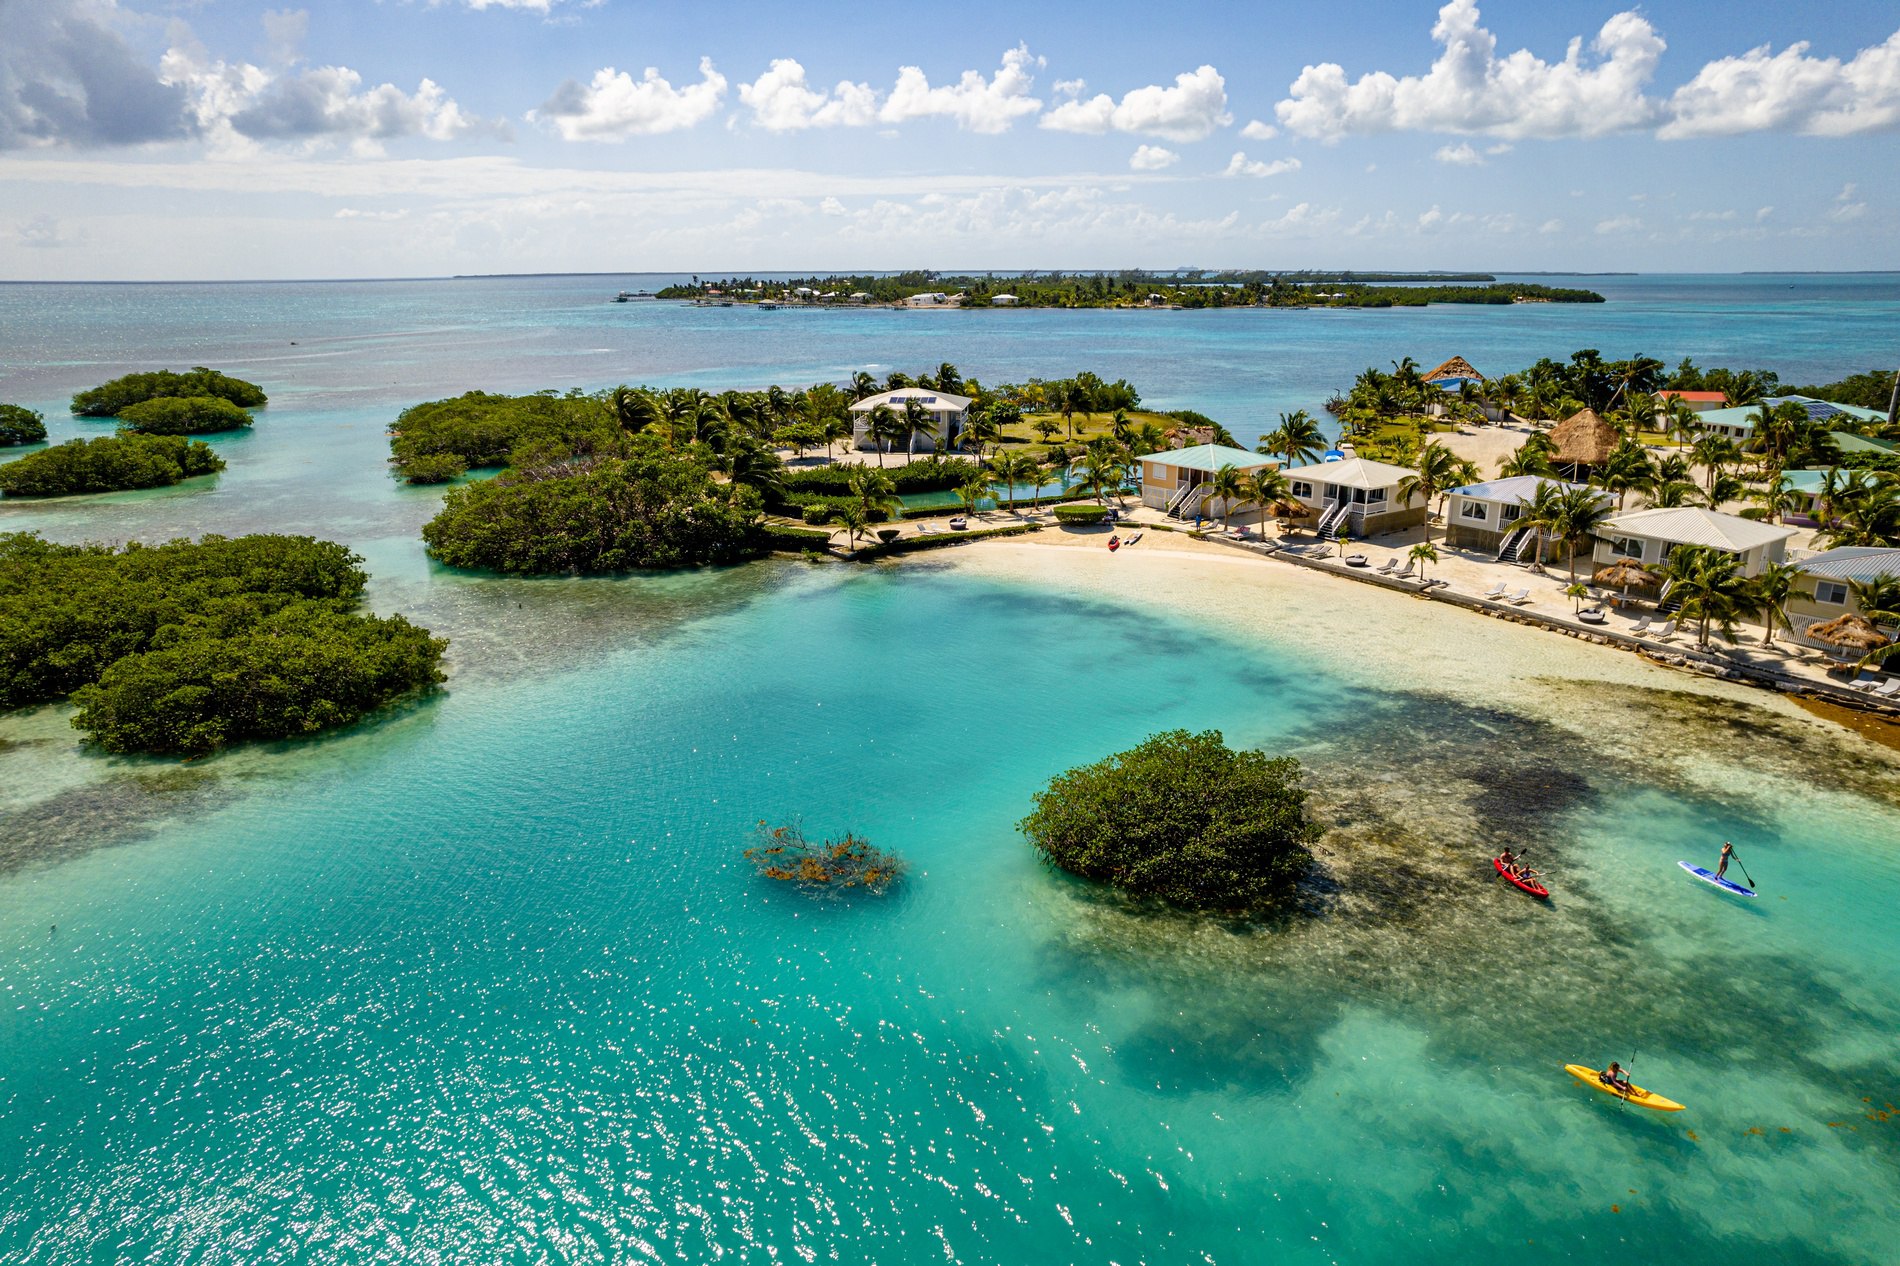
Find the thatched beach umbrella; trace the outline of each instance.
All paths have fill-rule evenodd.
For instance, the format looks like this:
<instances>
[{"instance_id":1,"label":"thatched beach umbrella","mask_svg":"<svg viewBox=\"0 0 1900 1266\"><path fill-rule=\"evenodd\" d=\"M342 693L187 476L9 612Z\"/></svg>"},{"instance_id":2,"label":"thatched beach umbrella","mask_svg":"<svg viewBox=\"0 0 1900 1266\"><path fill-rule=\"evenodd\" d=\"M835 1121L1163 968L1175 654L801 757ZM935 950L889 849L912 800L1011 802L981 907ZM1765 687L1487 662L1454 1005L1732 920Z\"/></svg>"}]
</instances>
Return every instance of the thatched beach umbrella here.
<instances>
[{"instance_id":1,"label":"thatched beach umbrella","mask_svg":"<svg viewBox=\"0 0 1900 1266\"><path fill-rule=\"evenodd\" d=\"M1553 448L1548 460L1556 467L1568 467L1571 479L1577 478L1581 468L1603 464L1619 443L1620 437L1616 429L1587 406L1562 422L1549 433Z\"/></svg>"},{"instance_id":2,"label":"thatched beach umbrella","mask_svg":"<svg viewBox=\"0 0 1900 1266\"><path fill-rule=\"evenodd\" d=\"M1592 577L1592 584L1605 588L1616 588L1626 593L1631 588L1646 588L1656 586L1660 581L1660 577L1642 567L1633 560L1626 559L1600 569Z\"/></svg>"},{"instance_id":3,"label":"thatched beach umbrella","mask_svg":"<svg viewBox=\"0 0 1900 1266\"><path fill-rule=\"evenodd\" d=\"M1276 518L1285 519L1296 519L1312 517L1318 513L1314 510L1302 504L1282 501L1274 504L1272 512Z\"/></svg>"},{"instance_id":4,"label":"thatched beach umbrella","mask_svg":"<svg viewBox=\"0 0 1900 1266\"><path fill-rule=\"evenodd\" d=\"M1804 636L1842 650L1865 652L1887 646L1889 639L1874 624L1865 617L1856 613L1848 613L1829 621L1813 625L1805 630Z\"/></svg>"}]
</instances>

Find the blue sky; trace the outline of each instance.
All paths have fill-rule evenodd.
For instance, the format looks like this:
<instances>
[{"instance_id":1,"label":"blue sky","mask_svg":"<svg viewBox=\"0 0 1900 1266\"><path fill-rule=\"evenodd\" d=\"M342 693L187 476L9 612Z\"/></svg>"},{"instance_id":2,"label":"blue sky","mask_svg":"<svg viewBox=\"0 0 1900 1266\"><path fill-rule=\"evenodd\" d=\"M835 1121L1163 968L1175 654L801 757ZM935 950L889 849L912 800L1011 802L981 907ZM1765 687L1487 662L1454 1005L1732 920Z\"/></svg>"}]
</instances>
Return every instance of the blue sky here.
<instances>
[{"instance_id":1,"label":"blue sky","mask_svg":"<svg viewBox=\"0 0 1900 1266\"><path fill-rule=\"evenodd\" d=\"M1159 5L659 4L636 0L331 0L306 6L214 0L0 0L0 279L63 279L377 276L522 271L1201 266L1695 271L1900 268L1900 10L1888 3L1775 4L1379 3Z\"/></svg>"}]
</instances>

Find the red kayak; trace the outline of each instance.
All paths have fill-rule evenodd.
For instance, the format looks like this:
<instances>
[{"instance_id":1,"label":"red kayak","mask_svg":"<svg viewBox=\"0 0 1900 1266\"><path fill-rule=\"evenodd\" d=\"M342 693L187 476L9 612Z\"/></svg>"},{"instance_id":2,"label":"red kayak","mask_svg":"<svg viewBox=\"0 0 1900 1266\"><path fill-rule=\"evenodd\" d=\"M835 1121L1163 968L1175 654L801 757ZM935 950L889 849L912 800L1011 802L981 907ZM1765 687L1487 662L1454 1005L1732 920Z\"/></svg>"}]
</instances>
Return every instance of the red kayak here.
<instances>
[{"instance_id":1,"label":"red kayak","mask_svg":"<svg viewBox=\"0 0 1900 1266\"><path fill-rule=\"evenodd\" d=\"M1113 552L1119 549L1122 543L1118 536L1112 536L1107 545L1108 549Z\"/></svg>"},{"instance_id":2,"label":"red kayak","mask_svg":"<svg viewBox=\"0 0 1900 1266\"><path fill-rule=\"evenodd\" d=\"M1549 899L1549 890L1533 880L1522 879L1509 873L1500 858L1494 858L1494 867L1499 875L1523 891L1541 899Z\"/></svg>"}]
</instances>

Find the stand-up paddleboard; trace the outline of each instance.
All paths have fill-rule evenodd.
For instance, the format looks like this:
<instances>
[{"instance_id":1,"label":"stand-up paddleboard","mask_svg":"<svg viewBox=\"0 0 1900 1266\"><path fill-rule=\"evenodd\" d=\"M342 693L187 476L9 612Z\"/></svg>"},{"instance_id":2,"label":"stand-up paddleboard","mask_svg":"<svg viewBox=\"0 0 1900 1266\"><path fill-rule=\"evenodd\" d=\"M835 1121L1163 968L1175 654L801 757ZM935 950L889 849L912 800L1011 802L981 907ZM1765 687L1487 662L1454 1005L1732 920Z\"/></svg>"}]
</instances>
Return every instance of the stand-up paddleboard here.
<instances>
[{"instance_id":1,"label":"stand-up paddleboard","mask_svg":"<svg viewBox=\"0 0 1900 1266\"><path fill-rule=\"evenodd\" d=\"M1634 1085L1626 1091L1613 1087L1604 1081L1597 1070L1583 1065L1566 1064L1565 1071L1588 1086L1620 1099L1631 1105L1657 1111L1670 1112L1686 1110L1684 1105Z\"/></svg>"},{"instance_id":2,"label":"stand-up paddleboard","mask_svg":"<svg viewBox=\"0 0 1900 1266\"><path fill-rule=\"evenodd\" d=\"M1753 890L1729 880L1724 877L1719 877L1707 869L1692 865L1686 861L1679 861L1679 866L1693 876L1715 887L1736 895L1752 898L1758 896Z\"/></svg>"}]
</instances>

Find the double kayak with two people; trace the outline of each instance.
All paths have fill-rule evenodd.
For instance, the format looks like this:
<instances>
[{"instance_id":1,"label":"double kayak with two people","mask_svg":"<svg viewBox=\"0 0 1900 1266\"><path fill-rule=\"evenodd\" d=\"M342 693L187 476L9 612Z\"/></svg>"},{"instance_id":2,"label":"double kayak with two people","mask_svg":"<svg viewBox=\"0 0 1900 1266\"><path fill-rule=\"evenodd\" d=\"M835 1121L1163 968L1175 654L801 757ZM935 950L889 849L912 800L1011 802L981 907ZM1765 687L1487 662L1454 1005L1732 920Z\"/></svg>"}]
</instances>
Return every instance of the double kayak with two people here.
<instances>
[{"instance_id":1,"label":"double kayak with two people","mask_svg":"<svg viewBox=\"0 0 1900 1266\"><path fill-rule=\"evenodd\" d=\"M1536 872L1520 865L1515 859L1507 860L1509 853L1493 858L1493 866L1500 876L1521 890L1540 899L1549 899L1549 890L1537 879Z\"/></svg>"},{"instance_id":2,"label":"double kayak with two people","mask_svg":"<svg viewBox=\"0 0 1900 1266\"><path fill-rule=\"evenodd\" d=\"M1564 1070L1583 1083L1601 1092L1612 1095L1631 1105L1657 1111L1672 1112L1685 1110L1685 1105L1629 1083L1614 1084L1604 1072L1584 1065L1566 1064Z\"/></svg>"}]
</instances>

